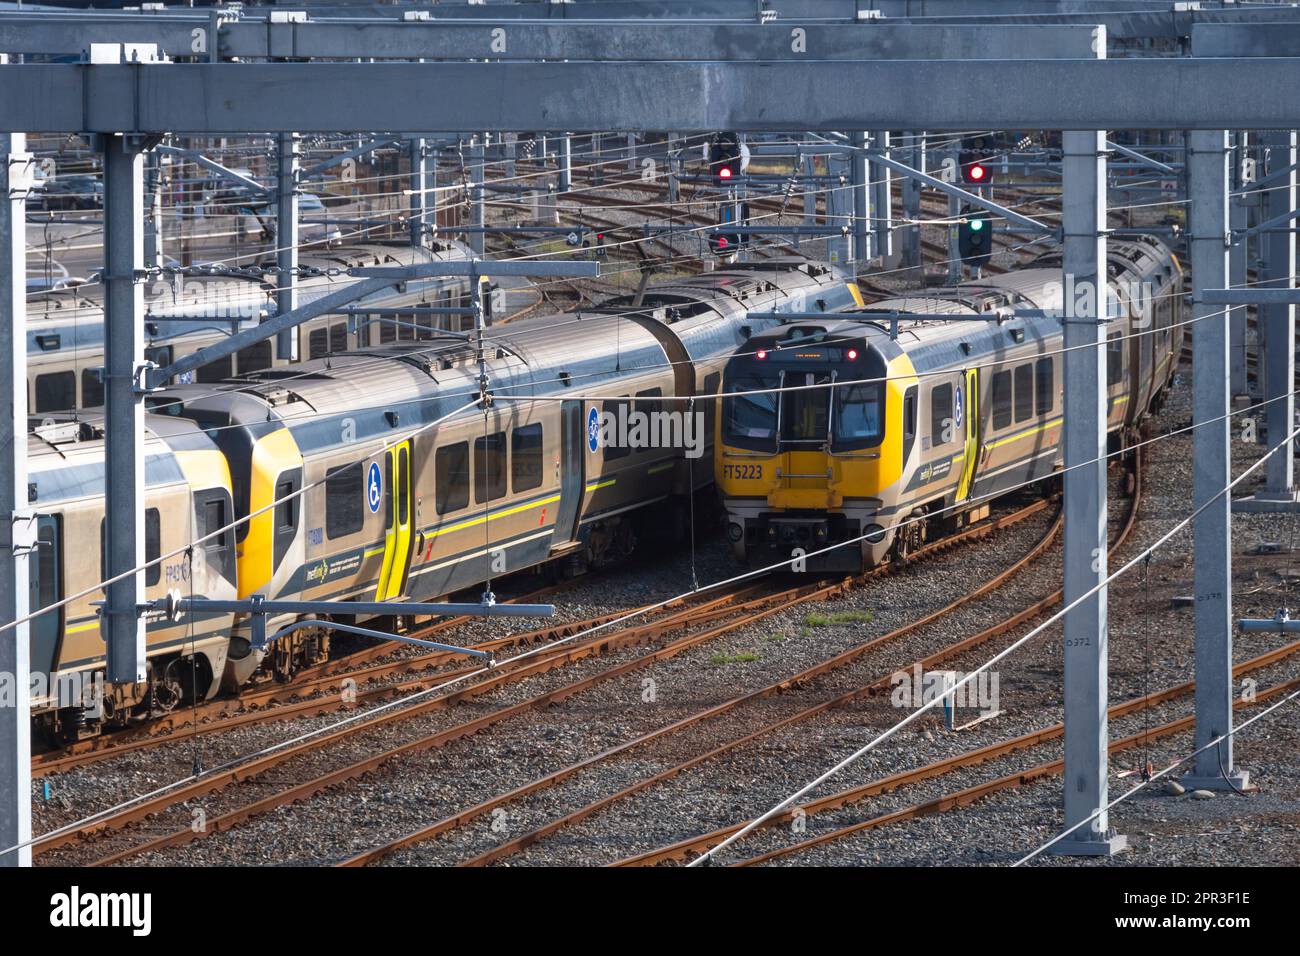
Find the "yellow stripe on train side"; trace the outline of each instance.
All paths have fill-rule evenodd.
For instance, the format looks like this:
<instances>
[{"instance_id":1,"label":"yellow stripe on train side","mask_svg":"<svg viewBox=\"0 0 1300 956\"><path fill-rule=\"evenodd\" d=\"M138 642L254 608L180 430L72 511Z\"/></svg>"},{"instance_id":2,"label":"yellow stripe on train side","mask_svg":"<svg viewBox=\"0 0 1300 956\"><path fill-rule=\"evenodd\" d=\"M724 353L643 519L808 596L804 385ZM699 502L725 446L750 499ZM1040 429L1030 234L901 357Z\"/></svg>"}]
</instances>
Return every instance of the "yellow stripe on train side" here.
<instances>
[{"instance_id":1,"label":"yellow stripe on train side","mask_svg":"<svg viewBox=\"0 0 1300 956\"><path fill-rule=\"evenodd\" d=\"M271 581L273 574L273 550L275 509L266 507L273 502L277 479L284 471L302 467L303 458L288 428L281 428L257 440L254 446L250 466L249 514L255 515L248 521L248 532L238 553L238 595L242 598L264 589ZM257 514L263 507L268 509Z\"/></svg>"},{"instance_id":2,"label":"yellow stripe on train side","mask_svg":"<svg viewBox=\"0 0 1300 956\"><path fill-rule=\"evenodd\" d=\"M1061 425L1064 419L1058 417L1045 423L1003 438L985 444L985 449L993 449L1022 439Z\"/></svg>"},{"instance_id":3,"label":"yellow stripe on train side","mask_svg":"<svg viewBox=\"0 0 1300 956\"><path fill-rule=\"evenodd\" d=\"M540 500L478 516L478 517L459 522L446 528L436 529L427 533L427 537L434 537L480 525L490 520L494 520L537 508L560 501L560 495L556 494ZM373 553L383 552L383 546L379 546Z\"/></svg>"}]
</instances>

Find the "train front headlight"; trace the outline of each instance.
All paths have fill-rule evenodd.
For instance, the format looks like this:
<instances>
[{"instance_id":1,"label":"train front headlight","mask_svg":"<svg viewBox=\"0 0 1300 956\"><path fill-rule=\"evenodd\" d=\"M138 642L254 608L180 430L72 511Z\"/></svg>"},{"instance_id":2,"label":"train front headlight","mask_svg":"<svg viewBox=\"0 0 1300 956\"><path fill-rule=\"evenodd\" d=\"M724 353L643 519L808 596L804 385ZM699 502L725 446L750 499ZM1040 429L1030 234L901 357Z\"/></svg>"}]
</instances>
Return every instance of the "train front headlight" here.
<instances>
[{"instance_id":1,"label":"train front headlight","mask_svg":"<svg viewBox=\"0 0 1300 956\"><path fill-rule=\"evenodd\" d=\"M880 544L885 538L887 533L885 528L877 524L870 524L864 530L864 537L867 542L871 544Z\"/></svg>"},{"instance_id":2,"label":"train front headlight","mask_svg":"<svg viewBox=\"0 0 1300 956\"><path fill-rule=\"evenodd\" d=\"M731 542L738 542L742 539L744 532L742 525L736 522L731 522L728 526L728 537Z\"/></svg>"}]
</instances>

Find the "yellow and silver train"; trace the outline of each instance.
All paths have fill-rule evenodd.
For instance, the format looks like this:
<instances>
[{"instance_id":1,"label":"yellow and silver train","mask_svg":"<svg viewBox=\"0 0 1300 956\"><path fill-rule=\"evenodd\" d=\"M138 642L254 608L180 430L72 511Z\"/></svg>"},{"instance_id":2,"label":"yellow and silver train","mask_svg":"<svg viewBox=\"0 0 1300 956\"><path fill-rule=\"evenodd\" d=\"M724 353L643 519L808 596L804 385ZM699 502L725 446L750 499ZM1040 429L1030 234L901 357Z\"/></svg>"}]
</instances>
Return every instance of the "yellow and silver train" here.
<instances>
[{"instance_id":1,"label":"yellow and silver train","mask_svg":"<svg viewBox=\"0 0 1300 956\"><path fill-rule=\"evenodd\" d=\"M28 298L28 348L29 410L34 416L101 406L104 318L101 286L81 284L42 293ZM254 269L165 276L144 283L146 359L164 366L221 340L235 330L255 326L263 316L274 316L276 278ZM444 241L426 249L402 243L373 242L326 250L312 249L301 256L298 301L301 306L359 280L345 274L348 268L409 265L468 258L470 251L460 243ZM327 315L307 321L295 329L296 358L309 359L374 345L431 340L448 317L381 311L350 324L345 316ZM468 278L448 277L413 281L359 300L355 307L377 310L468 305ZM206 384L291 363L291 357L275 353L275 341L265 340L187 374L187 380ZM507 302L503 294L484 298L485 303Z\"/></svg>"},{"instance_id":2,"label":"yellow and silver train","mask_svg":"<svg viewBox=\"0 0 1300 956\"><path fill-rule=\"evenodd\" d=\"M503 574L550 564L572 573L616 559L645 537L685 534L692 496L711 497L712 416L701 409L692 443L612 441L594 422L643 410L686 413L692 397L718 393L723 365L748 334L778 323L748 313L839 309L861 302L857 288L830 266L795 258L740 265L663 285L577 313L513 322L487 332L492 405L457 411L478 396L477 356L465 336L441 333L429 341L354 348L287 368L274 368L218 383L179 385L148 395L146 559L154 559L238 518L253 516L216 542L152 567L145 578L149 600L178 589L185 596L327 600L432 600ZM208 620L148 621L148 681L144 685L106 688L104 712L49 697L33 707L48 734L66 739L156 713L269 674L281 679L330 653L326 628L305 628L259 652L252 648L245 619L218 615ZM103 579L97 523L103 518L102 438L92 416L78 421L48 421L31 432L33 506L40 514L42 541L32 607L46 607ZM33 666L57 686L62 679L102 674L104 646L90 597L40 617L33 629ZM268 620L269 632L291 622Z\"/></svg>"},{"instance_id":3,"label":"yellow and silver train","mask_svg":"<svg viewBox=\"0 0 1300 956\"><path fill-rule=\"evenodd\" d=\"M1062 324L1055 318L955 321L902 319L891 338L891 322L872 313L917 313L991 317L1017 309L1060 312L1065 298L1059 255L1041 257L1029 268L947 289L883 301L820 321L796 320L752 336L725 367L715 460L716 482L728 516L728 534L736 559L755 568L810 554L800 566L809 571L855 571L907 553L929 538L985 515L990 497L1055 473L1061 465L1061 428L1063 417ZM1108 429L1115 443L1148 413L1173 377L1183 337L1182 273L1177 260L1161 242L1146 237L1109 243L1108 275L1113 301L1107 348Z\"/></svg>"}]
</instances>

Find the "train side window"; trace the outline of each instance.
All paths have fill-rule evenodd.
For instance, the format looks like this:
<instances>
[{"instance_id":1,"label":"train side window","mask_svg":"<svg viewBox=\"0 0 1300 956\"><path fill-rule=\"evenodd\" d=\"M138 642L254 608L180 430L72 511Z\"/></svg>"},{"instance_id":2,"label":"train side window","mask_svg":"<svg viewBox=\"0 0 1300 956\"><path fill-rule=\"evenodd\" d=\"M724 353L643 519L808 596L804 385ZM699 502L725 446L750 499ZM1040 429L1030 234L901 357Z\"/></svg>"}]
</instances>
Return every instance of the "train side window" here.
<instances>
[{"instance_id":1,"label":"train side window","mask_svg":"<svg viewBox=\"0 0 1300 956\"><path fill-rule=\"evenodd\" d=\"M1040 358L1035 364L1036 412L1039 416L1048 415L1053 409L1055 404L1054 381L1054 366L1052 358Z\"/></svg>"},{"instance_id":2,"label":"train side window","mask_svg":"<svg viewBox=\"0 0 1300 956\"><path fill-rule=\"evenodd\" d=\"M35 412L72 410L76 408L76 377L74 371L65 371L35 376Z\"/></svg>"},{"instance_id":3,"label":"train side window","mask_svg":"<svg viewBox=\"0 0 1300 956\"><path fill-rule=\"evenodd\" d=\"M994 430L1008 427L1012 421L1012 377L1010 371L1003 371L994 374L992 382L992 422Z\"/></svg>"},{"instance_id":4,"label":"train side window","mask_svg":"<svg viewBox=\"0 0 1300 956\"><path fill-rule=\"evenodd\" d=\"M331 353L337 353L347 351L348 347L348 342L347 327L345 323L339 323L331 326L329 330L329 349Z\"/></svg>"},{"instance_id":5,"label":"train side window","mask_svg":"<svg viewBox=\"0 0 1300 956\"><path fill-rule=\"evenodd\" d=\"M440 515L467 507L469 495L469 463L468 446L466 441L438 448L435 457L435 498L436 510Z\"/></svg>"},{"instance_id":6,"label":"train side window","mask_svg":"<svg viewBox=\"0 0 1300 956\"><path fill-rule=\"evenodd\" d=\"M659 401L645 400L660 398L663 392L659 387L648 389L636 393L637 400L634 404L634 410L645 414L649 416L665 408L665 403Z\"/></svg>"},{"instance_id":7,"label":"train side window","mask_svg":"<svg viewBox=\"0 0 1300 956\"><path fill-rule=\"evenodd\" d=\"M909 390L904 398L903 407L903 436L905 442L909 442L915 437L916 427L916 396L913 390Z\"/></svg>"},{"instance_id":8,"label":"train side window","mask_svg":"<svg viewBox=\"0 0 1300 956\"><path fill-rule=\"evenodd\" d=\"M956 438L951 429L954 421L953 410L953 387L950 382L933 387L930 393L930 435L932 448L942 445Z\"/></svg>"},{"instance_id":9,"label":"train side window","mask_svg":"<svg viewBox=\"0 0 1300 956\"><path fill-rule=\"evenodd\" d=\"M511 441L511 481L513 493L517 493L539 487L542 483L543 437L543 429L540 423L530 425L514 429Z\"/></svg>"},{"instance_id":10,"label":"train side window","mask_svg":"<svg viewBox=\"0 0 1300 956\"><path fill-rule=\"evenodd\" d=\"M158 562L149 564L145 571L145 585L151 587L159 583L163 568L160 561L161 547L160 511L156 508L147 508L145 514L145 562ZM101 580L107 580L108 576L106 519L101 519L100 537L101 553Z\"/></svg>"},{"instance_id":11,"label":"train side window","mask_svg":"<svg viewBox=\"0 0 1300 956\"><path fill-rule=\"evenodd\" d=\"M196 372L196 382L201 383L218 383L233 376L233 356L226 356L201 366Z\"/></svg>"},{"instance_id":12,"label":"train side window","mask_svg":"<svg viewBox=\"0 0 1300 956\"><path fill-rule=\"evenodd\" d=\"M645 415L647 443L655 432L651 428L651 423L656 422L655 413L667 410L666 403L653 400L662 396L662 390L657 387L635 393L637 399L633 404L633 409ZM648 443L642 450L647 451L659 450L650 447Z\"/></svg>"},{"instance_id":13,"label":"train side window","mask_svg":"<svg viewBox=\"0 0 1300 956\"><path fill-rule=\"evenodd\" d=\"M88 368L81 371L81 386L82 394L81 407L96 407L104 405L104 388L98 369Z\"/></svg>"},{"instance_id":14,"label":"train side window","mask_svg":"<svg viewBox=\"0 0 1300 956\"><path fill-rule=\"evenodd\" d=\"M1107 346L1107 386L1120 383L1123 378L1123 358L1124 340L1120 332L1115 332L1108 335Z\"/></svg>"},{"instance_id":15,"label":"train side window","mask_svg":"<svg viewBox=\"0 0 1300 956\"><path fill-rule=\"evenodd\" d=\"M196 495L196 510L199 521L196 538L202 538L225 527L231 520L230 497L224 489L213 489ZM235 577L235 560L232 529L227 529L219 535L205 542L201 546L210 565L217 565L226 579L233 581Z\"/></svg>"},{"instance_id":16,"label":"train side window","mask_svg":"<svg viewBox=\"0 0 1300 956\"><path fill-rule=\"evenodd\" d=\"M380 316L379 333L379 340L381 345L393 342L397 339L397 328L395 324L396 316L389 314L384 314Z\"/></svg>"},{"instance_id":17,"label":"train side window","mask_svg":"<svg viewBox=\"0 0 1300 956\"><path fill-rule=\"evenodd\" d=\"M275 497L277 503L275 507L275 525L276 531L292 531L296 526L297 498L289 498L296 490L296 482L292 479L279 481L276 486Z\"/></svg>"},{"instance_id":18,"label":"train side window","mask_svg":"<svg viewBox=\"0 0 1300 956\"><path fill-rule=\"evenodd\" d=\"M309 335L308 359L317 359L323 357L329 353L329 333L328 329L320 328L311 331Z\"/></svg>"},{"instance_id":19,"label":"train side window","mask_svg":"<svg viewBox=\"0 0 1300 956\"><path fill-rule=\"evenodd\" d=\"M398 505L398 511L397 520L399 525L406 525L409 521L410 491L410 470L409 449L403 445L398 452L398 485L397 489Z\"/></svg>"},{"instance_id":20,"label":"train side window","mask_svg":"<svg viewBox=\"0 0 1300 956\"><path fill-rule=\"evenodd\" d=\"M1025 363L1016 368L1014 374L1014 393L1015 421L1019 423L1032 417L1034 405L1033 378L1033 368L1031 364Z\"/></svg>"},{"instance_id":21,"label":"train side window","mask_svg":"<svg viewBox=\"0 0 1300 956\"><path fill-rule=\"evenodd\" d=\"M620 418L625 418L628 404L626 397L615 400L606 400L602 407L602 420L606 414L612 416L617 430L617 424ZM620 445L616 442L604 448L604 457L607 462L627 456L632 450L624 445Z\"/></svg>"},{"instance_id":22,"label":"train side window","mask_svg":"<svg viewBox=\"0 0 1300 956\"><path fill-rule=\"evenodd\" d=\"M364 470L361 462L329 469L326 474L326 535L331 540L361 531L364 523L363 505L364 487Z\"/></svg>"},{"instance_id":23,"label":"train side window","mask_svg":"<svg viewBox=\"0 0 1300 956\"><path fill-rule=\"evenodd\" d=\"M272 348L271 341L267 339L248 346L237 353L239 374L246 374L269 369L272 365Z\"/></svg>"},{"instance_id":24,"label":"train side window","mask_svg":"<svg viewBox=\"0 0 1300 956\"><path fill-rule=\"evenodd\" d=\"M506 453L505 432L500 432L474 439L474 483L476 504L498 499L506 494Z\"/></svg>"}]
</instances>

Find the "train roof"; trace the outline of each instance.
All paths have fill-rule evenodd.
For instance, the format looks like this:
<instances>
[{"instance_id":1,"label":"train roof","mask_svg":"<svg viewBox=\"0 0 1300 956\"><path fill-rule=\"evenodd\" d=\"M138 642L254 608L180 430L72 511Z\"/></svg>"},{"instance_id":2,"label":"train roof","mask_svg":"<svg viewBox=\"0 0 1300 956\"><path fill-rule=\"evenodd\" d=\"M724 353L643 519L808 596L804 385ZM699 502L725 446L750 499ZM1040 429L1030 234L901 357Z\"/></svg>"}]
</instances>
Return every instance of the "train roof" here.
<instances>
[{"instance_id":1,"label":"train roof","mask_svg":"<svg viewBox=\"0 0 1300 956\"><path fill-rule=\"evenodd\" d=\"M671 284L674 300L692 306L675 312L652 298L661 288L648 289L641 306L626 314L615 299L610 308L524 319L485 330L485 359L493 393L502 399L568 392L579 395L638 370L666 370L671 360L654 322L670 329L689 355L727 355L743 341L747 310L790 309L801 291L819 291L842 281L834 272L799 259L780 268L723 270ZM344 352L284 368L271 369L221 384L176 386L165 392L191 410L214 413L224 405L232 417L251 425L271 414L291 428L301 448L333 446L342 442L338 420L350 417L355 437L423 424L447 415L478 396L478 367L474 343L467 334L443 332L429 340Z\"/></svg>"},{"instance_id":2,"label":"train roof","mask_svg":"<svg viewBox=\"0 0 1300 956\"><path fill-rule=\"evenodd\" d=\"M43 504L105 495L104 450L104 421L102 412L57 416L34 416L28 423L28 468L29 502ZM176 451L216 449L211 439L191 421L170 416L146 415L142 446L146 486L165 485L185 481L184 474L176 458Z\"/></svg>"}]
</instances>

